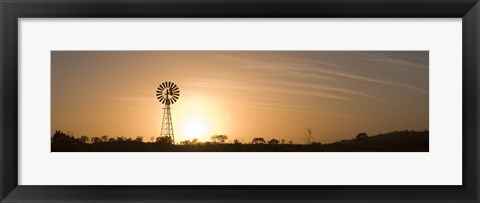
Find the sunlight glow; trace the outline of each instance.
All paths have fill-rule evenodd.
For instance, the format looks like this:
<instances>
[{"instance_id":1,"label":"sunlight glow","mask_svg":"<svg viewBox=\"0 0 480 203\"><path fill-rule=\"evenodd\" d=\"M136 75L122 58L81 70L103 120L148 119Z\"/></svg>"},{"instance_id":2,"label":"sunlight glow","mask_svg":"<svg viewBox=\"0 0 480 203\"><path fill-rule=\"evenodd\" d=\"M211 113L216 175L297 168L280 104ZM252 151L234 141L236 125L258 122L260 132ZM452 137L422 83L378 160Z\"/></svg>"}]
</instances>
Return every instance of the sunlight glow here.
<instances>
[{"instance_id":1,"label":"sunlight glow","mask_svg":"<svg viewBox=\"0 0 480 203\"><path fill-rule=\"evenodd\" d=\"M206 134L207 126L205 120L206 119L198 118L187 118L183 124L183 130L186 137L191 139L196 138L201 138L205 136Z\"/></svg>"}]
</instances>

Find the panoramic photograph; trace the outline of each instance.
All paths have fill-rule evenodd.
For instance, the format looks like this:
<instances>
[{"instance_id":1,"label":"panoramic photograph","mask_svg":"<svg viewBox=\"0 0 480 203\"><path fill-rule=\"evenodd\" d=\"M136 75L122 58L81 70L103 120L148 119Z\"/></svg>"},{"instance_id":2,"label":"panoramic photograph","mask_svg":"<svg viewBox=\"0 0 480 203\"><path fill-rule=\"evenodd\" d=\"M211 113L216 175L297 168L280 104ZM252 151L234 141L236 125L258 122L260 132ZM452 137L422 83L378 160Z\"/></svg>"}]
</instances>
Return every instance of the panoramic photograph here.
<instances>
[{"instance_id":1,"label":"panoramic photograph","mask_svg":"<svg viewBox=\"0 0 480 203\"><path fill-rule=\"evenodd\" d=\"M429 51L51 51L51 152L429 152Z\"/></svg>"}]
</instances>

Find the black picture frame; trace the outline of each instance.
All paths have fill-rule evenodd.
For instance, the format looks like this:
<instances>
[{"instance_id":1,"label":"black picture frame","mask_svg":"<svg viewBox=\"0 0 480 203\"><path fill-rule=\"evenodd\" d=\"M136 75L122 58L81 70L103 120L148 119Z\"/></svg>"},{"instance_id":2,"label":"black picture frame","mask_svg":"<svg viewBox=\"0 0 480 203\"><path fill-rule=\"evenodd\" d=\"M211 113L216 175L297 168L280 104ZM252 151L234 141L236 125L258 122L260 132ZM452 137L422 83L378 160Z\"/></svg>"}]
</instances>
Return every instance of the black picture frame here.
<instances>
[{"instance_id":1,"label":"black picture frame","mask_svg":"<svg viewBox=\"0 0 480 203\"><path fill-rule=\"evenodd\" d=\"M0 148L0 198L2 202L52 202L56 201L65 202L148 202L152 201L165 202L189 202L193 201L214 202L298 202L302 201L321 202L441 202L479 202L479 147L479 102L480 12L480 5L478 0L315 0L195 0L120 0L116 1L70 0L0 0L1 56L1 83L0 93L1 97ZM18 185L18 143L17 139L18 125L18 18L87 18L139 18L162 17L224 17L228 18L241 17L249 18L256 17L328 18L332 17L347 18L397 18L462 18L463 84L463 153L462 158L463 186L34 186Z\"/></svg>"}]
</instances>

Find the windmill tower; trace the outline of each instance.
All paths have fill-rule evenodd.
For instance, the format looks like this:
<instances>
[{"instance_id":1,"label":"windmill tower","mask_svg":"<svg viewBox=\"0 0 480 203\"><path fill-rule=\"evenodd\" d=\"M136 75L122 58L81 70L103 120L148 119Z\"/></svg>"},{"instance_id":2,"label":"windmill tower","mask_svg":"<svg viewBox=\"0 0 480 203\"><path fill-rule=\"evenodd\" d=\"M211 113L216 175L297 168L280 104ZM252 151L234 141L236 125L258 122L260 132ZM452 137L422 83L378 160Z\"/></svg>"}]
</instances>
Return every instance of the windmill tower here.
<instances>
[{"instance_id":1,"label":"windmill tower","mask_svg":"<svg viewBox=\"0 0 480 203\"><path fill-rule=\"evenodd\" d=\"M162 122L161 128L160 137L170 137L172 141L172 144L175 144L173 127L172 123L171 112L170 104L171 105L176 102L179 98L179 94L180 92L178 86L172 82L167 81L159 85L156 91L156 95L158 100L163 104L165 104L163 109L164 109L163 117Z\"/></svg>"}]
</instances>

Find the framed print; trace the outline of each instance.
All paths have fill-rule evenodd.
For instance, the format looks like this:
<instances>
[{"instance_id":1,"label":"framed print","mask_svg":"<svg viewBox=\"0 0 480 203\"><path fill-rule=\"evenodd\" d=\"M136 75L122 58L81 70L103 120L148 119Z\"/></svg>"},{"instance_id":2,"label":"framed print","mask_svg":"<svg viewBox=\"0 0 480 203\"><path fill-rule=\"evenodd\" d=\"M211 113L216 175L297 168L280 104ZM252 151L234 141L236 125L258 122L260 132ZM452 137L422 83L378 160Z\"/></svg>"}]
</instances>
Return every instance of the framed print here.
<instances>
[{"instance_id":1,"label":"framed print","mask_svg":"<svg viewBox=\"0 0 480 203\"><path fill-rule=\"evenodd\" d=\"M269 201L356 202L374 201L385 202L478 202L478 150L479 8L478 1L303 1L259 1L249 2L227 1L44 1L1 1L2 43L1 191L2 202L56 201L75 202L83 201L174 202L186 201L265 202Z\"/></svg>"},{"instance_id":2,"label":"framed print","mask_svg":"<svg viewBox=\"0 0 480 203\"><path fill-rule=\"evenodd\" d=\"M51 51L51 152L362 152L429 152L428 109L428 51L199 51ZM138 116L145 119L140 123L150 123L150 112L154 112L160 120L153 128L134 137L128 135L140 132L133 129L142 126L127 118ZM393 129L403 127L408 130L385 132L372 135L354 130L362 128L352 126L370 126L375 129ZM156 61L144 68L133 65L121 66L129 61ZM100 67L100 63L104 71L96 73L103 76L93 77L89 66ZM87 122L93 118L91 108L99 108L94 114L101 117L111 115L94 122ZM353 127L343 132L335 130L347 123ZM76 137L68 132L93 133ZM128 83L125 76L135 72L140 77L128 77ZM159 77L172 80L156 84ZM374 80L373 77L393 78L389 80ZM154 98L148 90L156 86ZM352 74L356 69L369 72ZM382 66L397 68L394 72ZM387 117L394 121L380 122ZM404 101L394 105L395 99ZM99 129L95 127L97 123L103 123ZM77 77L84 80L75 82ZM289 67L299 67L295 71ZM98 132L106 132L101 137ZM71 110L74 105L78 111ZM119 129L119 124L126 127Z\"/></svg>"}]
</instances>

